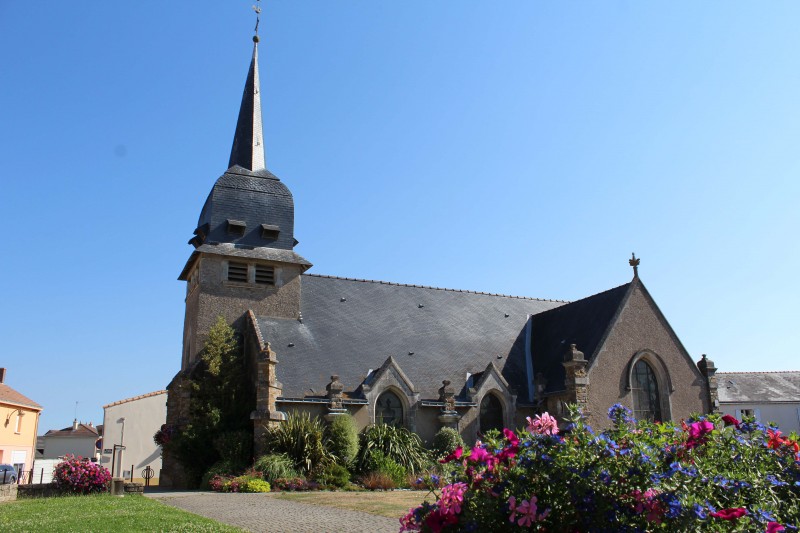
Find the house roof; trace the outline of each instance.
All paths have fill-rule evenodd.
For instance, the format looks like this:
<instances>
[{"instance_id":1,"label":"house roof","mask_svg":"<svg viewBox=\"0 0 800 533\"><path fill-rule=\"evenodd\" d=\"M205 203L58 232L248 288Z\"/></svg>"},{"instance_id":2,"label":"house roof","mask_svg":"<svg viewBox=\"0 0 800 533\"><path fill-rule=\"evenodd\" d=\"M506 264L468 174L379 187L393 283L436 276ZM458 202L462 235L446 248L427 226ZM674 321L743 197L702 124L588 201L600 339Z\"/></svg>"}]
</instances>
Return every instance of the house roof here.
<instances>
[{"instance_id":1,"label":"house roof","mask_svg":"<svg viewBox=\"0 0 800 533\"><path fill-rule=\"evenodd\" d=\"M0 402L12 404L31 408L35 410L42 410L42 406L17 391L4 383L0 383Z\"/></svg>"},{"instance_id":2,"label":"house roof","mask_svg":"<svg viewBox=\"0 0 800 533\"><path fill-rule=\"evenodd\" d=\"M277 378L283 385L283 397L323 396L331 375L337 373L347 392L354 393L367 376L370 369L377 370L391 354L420 394L421 399L437 398L442 380L449 379L463 397L468 372L474 374L484 370L489 362L494 362L510 385L522 395L526 391L525 328L528 316L560 306L565 302L439 288L306 274L302 276L302 320L257 317L257 323L262 337L278 355Z\"/></svg>"},{"instance_id":3,"label":"house roof","mask_svg":"<svg viewBox=\"0 0 800 533\"><path fill-rule=\"evenodd\" d=\"M50 430L46 432L44 436L61 437L99 437L98 429L93 426L81 423L79 423L77 429L75 429L71 426L58 430Z\"/></svg>"},{"instance_id":4,"label":"house roof","mask_svg":"<svg viewBox=\"0 0 800 533\"><path fill-rule=\"evenodd\" d=\"M800 402L800 371L787 371L783 372L716 372L719 400L724 403Z\"/></svg>"},{"instance_id":5,"label":"house roof","mask_svg":"<svg viewBox=\"0 0 800 533\"><path fill-rule=\"evenodd\" d=\"M626 284L538 314L532 317L532 331L531 348L534 365L534 374L542 373L546 379L545 393L564 390L565 371L562 363L565 351L572 343L583 353L587 361L591 361L612 321L625 298L631 283Z\"/></svg>"},{"instance_id":6,"label":"house roof","mask_svg":"<svg viewBox=\"0 0 800 533\"><path fill-rule=\"evenodd\" d=\"M165 390L160 390L141 395L117 401L103 406L103 409L134 401L155 396L162 394L166 394L168 392ZM103 426L98 426L99 428Z\"/></svg>"}]
</instances>

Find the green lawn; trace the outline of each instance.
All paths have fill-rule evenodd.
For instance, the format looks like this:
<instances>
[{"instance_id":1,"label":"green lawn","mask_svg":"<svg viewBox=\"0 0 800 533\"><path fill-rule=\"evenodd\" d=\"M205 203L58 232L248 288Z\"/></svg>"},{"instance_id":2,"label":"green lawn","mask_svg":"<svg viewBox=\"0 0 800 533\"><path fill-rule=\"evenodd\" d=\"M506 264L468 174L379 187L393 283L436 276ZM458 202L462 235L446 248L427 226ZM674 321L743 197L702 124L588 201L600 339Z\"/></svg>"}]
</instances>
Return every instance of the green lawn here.
<instances>
[{"instance_id":1,"label":"green lawn","mask_svg":"<svg viewBox=\"0 0 800 533\"><path fill-rule=\"evenodd\" d=\"M72 496L25 499L0 504L0 531L29 532L35 533L78 532L240 532L243 531L163 504L142 496L115 497L105 494L88 496Z\"/></svg>"}]
</instances>

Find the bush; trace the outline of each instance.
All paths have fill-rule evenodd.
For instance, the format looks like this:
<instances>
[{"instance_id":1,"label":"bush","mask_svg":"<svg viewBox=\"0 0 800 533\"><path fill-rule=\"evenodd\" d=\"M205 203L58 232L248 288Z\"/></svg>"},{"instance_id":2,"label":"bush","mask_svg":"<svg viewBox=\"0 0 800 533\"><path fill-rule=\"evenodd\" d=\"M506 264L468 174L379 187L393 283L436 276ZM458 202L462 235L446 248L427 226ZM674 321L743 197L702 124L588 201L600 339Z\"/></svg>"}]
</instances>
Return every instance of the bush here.
<instances>
[{"instance_id":1,"label":"bush","mask_svg":"<svg viewBox=\"0 0 800 533\"><path fill-rule=\"evenodd\" d=\"M239 473L243 470L229 461L219 461L208 469L202 478L200 486L202 488L210 487L210 482L215 476L219 475L231 477Z\"/></svg>"},{"instance_id":2,"label":"bush","mask_svg":"<svg viewBox=\"0 0 800 533\"><path fill-rule=\"evenodd\" d=\"M361 482L364 487L370 490L388 490L396 488L396 485L392 478L386 474L379 472L371 472L361 477Z\"/></svg>"},{"instance_id":3,"label":"bush","mask_svg":"<svg viewBox=\"0 0 800 533\"><path fill-rule=\"evenodd\" d=\"M258 478L254 478L250 477L245 480L240 487L240 492L249 493L263 493L270 492L270 484L262 479Z\"/></svg>"},{"instance_id":4,"label":"bush","mask_svg":"<svg viewBox=\"0 0 800 533\"><path fill-rule=\"evenodd\" d=\"M571 407L567 437L560 435L551 417L545 413L518 435L507 429L468 450L458 449L446 458L451 473L436 502L412 509L401 521L403 531L445 531L515 531L522 527L539 531L762 531L796 530L800 518L800 446L794 436L784 437L776 427L765 427L750 420L740 422L727 415L694 416L681 425L635 422L627 409L617 404L608 411L614 427L597 435L585 424L575 406Z\"/></svg>"},{"instance_id":5,"label":"bush","mask_svg":"<svg viewBox=\"0 0 800 533\"><path fill-rule=\"evenodd\" d=\"M273 484L274 490L291 491L302 491L309 490L309 485L305 478L299 477L295 477L293 478L279 478L274 480Z\"/></svg>"},{"instance_id":6,"label":"bush","mask_svg":"<svg viewBox=\"0 0 800 533\"><path fill-rule=\"evenodd\" d=\"M404 486L407 482L408 472L406 468L399 464L391 458L386 456L381 451L376 451L371 454L369 461L365 465L367 473L377 473L382 474L388 477L392 480L394 486Z\"/></svg>"},{"instance_id":7,"label":"bush","mask_svg":"<svg viewBox=\"0 0 800 533\"><path fill-rule=\"evenodd\" d=\"M412 473L418 472L425 469L431 462L419 436L402 427L383 424L376 424L365 428L361 435L360 442L360 449L357 460L359 471L367 473L374 469L370 468L371 458L376 452L380 452Z\"/></svg>"},{"instance_id":8,"label":"bush","mask_svg":"<svg viewBox=\"0 0 800 533\"><path fill-rule=\"evenodd\" d=\"M324 425L317 417L312 418L307 412L289 414L287 419L266 432L264 439L265 448L272 454L284 454L290 458L294 466L299 472L307 473L318 468L323 467L333 460L331 453L327 450L324 444Z\"/></svg>"},{"instance_id":9,"label":"bush","mask_svg":"<svg viewBox=\"0 0 800 533\"><path fill-rule=\"evenodd\" d=\"M243 470L246 465L251 461L252 455L252 432L242 431L229 431L219 434L213 441L214 449L218 452L222 462L228 463L236 470Z\"/></svg>"},{"instance_id":10,"label":"bush","mask_svg":"<svg viewBox=\"0 0 800 533\"><path fill-rule=\"evenodd\" d=\"M111 476L108 469L86 459L68 454L61 463L57 464L54 471L54 479L57 486L61 491L65 492L82 494L97 493L108 491Z\"/></svg>"},{"instance_id":11,"label":"bush","mask_svg":"<svg viewBox=\"0 0 800 533\"><path fill-rule=\"evenodd\" d=\"M359 447L359 442L358 431L354 419L348 414L344 414L335 417L325 430L326 444L328 449L335 458L338 463L346 466L352 463L355 459L358 453Z\"/></svg>"},{"instance_id":12,"label":"bush","mask_svg":"<svg viewBox=\"0 0 800 533\"><path fill-rule=\"evenodd\" d=\"M438 460L446 456L458 447L463 447L465 444L460 434L454 428L444 427L437 432L432 441L431 450L434 458Z\"/></svg>"},{"instance_id":13,"label":"bush","mask_svg":"<svg viewBox=\"0 0 800 533\"><path fill-rule=\"evenodd\" d=\"M286 454L269 454L260 457L254 464L254 469L261 472L264 480L271 482L279 478L291 478L298 477L298 473L294 467L293 461Z\"/></svg>"},{"instance_id":14,"label":"bush","mask_svg":"<svg viewBox=\"0 0 800 533\"><path fill-rule=\"evenodd\" d=\"M337 487L342 488L347 487L350 483L350 473L347 468L341 465L333 463L326 467L316 475L315 479L320 485Z\"/></svg>"}]
</instances>

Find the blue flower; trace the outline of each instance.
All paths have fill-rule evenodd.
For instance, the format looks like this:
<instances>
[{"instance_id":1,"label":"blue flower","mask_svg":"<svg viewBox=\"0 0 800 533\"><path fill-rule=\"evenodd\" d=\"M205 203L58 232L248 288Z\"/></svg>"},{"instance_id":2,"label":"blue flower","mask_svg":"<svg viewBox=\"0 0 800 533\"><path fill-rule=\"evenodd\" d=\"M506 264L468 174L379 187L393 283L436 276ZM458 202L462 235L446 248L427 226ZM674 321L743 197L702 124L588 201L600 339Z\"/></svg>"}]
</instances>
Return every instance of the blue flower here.
<instances>
[{"instance_id":1,"label":"blue flower","mask_svg":"<svg viewBox=\"0 0 800 533\"><path fill-rule=\"evenodd\" d=\"M693 510L695 514L699 519L704 520L708 517L707 513L704 507L696 503L693 506Z\"/></svg>"}]
</instances>

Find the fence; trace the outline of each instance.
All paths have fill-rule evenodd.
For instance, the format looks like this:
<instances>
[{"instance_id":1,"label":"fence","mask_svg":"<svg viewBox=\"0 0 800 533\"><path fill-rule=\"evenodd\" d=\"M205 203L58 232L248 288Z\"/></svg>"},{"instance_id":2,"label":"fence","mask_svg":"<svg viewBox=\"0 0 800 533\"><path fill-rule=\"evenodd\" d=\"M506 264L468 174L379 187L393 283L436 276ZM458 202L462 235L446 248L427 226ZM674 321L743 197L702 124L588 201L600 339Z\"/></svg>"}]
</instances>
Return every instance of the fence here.
<instances>
[{"instance_id":1,"label":"fence","mask_svg":"<svg viewBox=\"0 0 800 533\"><path fill-rule=\"evenodd\" d=\"M0 476L0 484L6 484L13 483L20 484L49 483L52 479L52 468L43 468L33 469L17 472L13 470L4 470Z\"/></svg>"}]
</instances>

